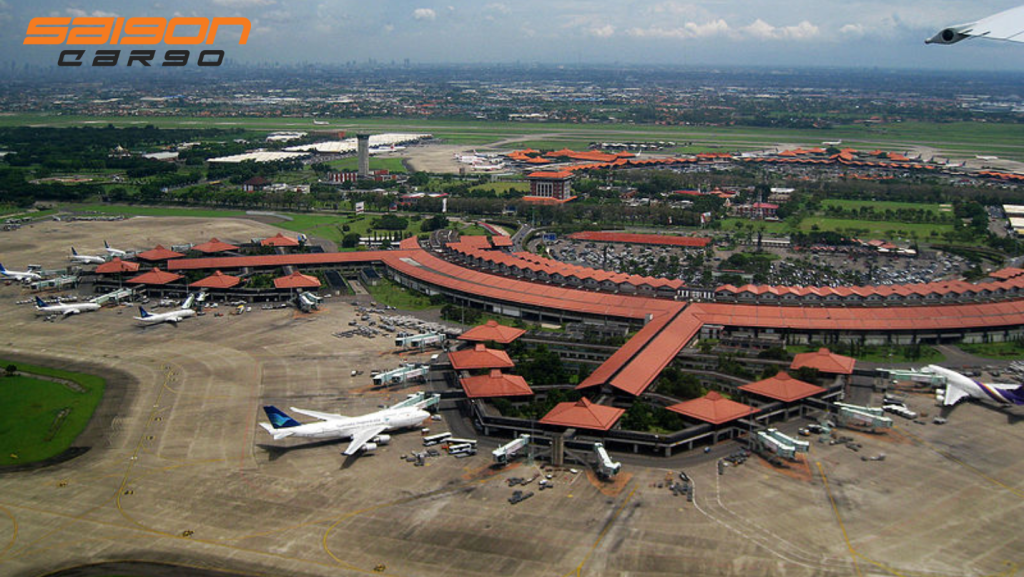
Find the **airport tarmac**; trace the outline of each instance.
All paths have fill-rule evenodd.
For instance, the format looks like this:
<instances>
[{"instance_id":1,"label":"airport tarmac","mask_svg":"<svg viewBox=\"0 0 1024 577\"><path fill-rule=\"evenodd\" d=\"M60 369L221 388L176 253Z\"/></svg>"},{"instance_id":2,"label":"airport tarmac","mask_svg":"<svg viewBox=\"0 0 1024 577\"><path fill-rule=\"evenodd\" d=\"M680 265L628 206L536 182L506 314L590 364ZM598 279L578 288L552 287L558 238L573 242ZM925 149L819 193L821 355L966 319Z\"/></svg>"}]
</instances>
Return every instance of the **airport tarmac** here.
<instances>
[{"instance_id":1,"label":"airport tarmac","mask_svg":"<svg viewBox=\"0 0 1024 577\"><path fill-rule=\"evenodd\" d=\"M1006 411L973 404L956 407L945 426L930 424L938 411L930 397L911 396L910 409L931 413L923 425L895 417L898 429L886 435L841 432L864 444L860 451L814 442L807 460L778 471L756 456L718 476L714 459L695 454L685 467L696 488L694 504L672 494L664 483L679 470L627 465L628 481L613 489L599 485L583 472L555 471L551 490L524 487L535 496L511 506L507 477L531 477L539 466L520 463L505 471L491 472L486 452L470 458L432 457L420 468L399 458L422 448L418 431L401 433L374 454L346 459L340 453L345 443L274 442L258 425L264 403L357 415L397 401L416 388L386 393L371 390L369 371L430 356L398 357L389 338L334 338L356 314L345 299L326 299L323 312L303 316L291 309L259 310L239 316L206 316L144 329L134 326L131 308L111 308L50 323L36 317L29 306L13 304L29 294L17 285L0 286L0 355L74 365L76 360L115 371L121 401L101 409L86 435L94 441L89 452L71 461L34 471L0 474L0 574L31 577L85 563L133 560L171 562L257 575L529 576L597 575L667 576L692 575L1013 575L1024 558L1024 463L1018 458L1024 437L1019 408ZM20 266L30 254L43 265L63 260L66 249L46 224L0 235L0 256ZM220 221L205 221L203 234L154 233L162 244L236 238L211 229ZM122 223L93 223L84 239L107 238L118 248ZM239 220L242 236L268 226ZM445 430L444 423L427 421L433 433ZM725 442L712 456L736 449ZM860 460L885 452L885 461Z\"/></svg>"}]
</instances>

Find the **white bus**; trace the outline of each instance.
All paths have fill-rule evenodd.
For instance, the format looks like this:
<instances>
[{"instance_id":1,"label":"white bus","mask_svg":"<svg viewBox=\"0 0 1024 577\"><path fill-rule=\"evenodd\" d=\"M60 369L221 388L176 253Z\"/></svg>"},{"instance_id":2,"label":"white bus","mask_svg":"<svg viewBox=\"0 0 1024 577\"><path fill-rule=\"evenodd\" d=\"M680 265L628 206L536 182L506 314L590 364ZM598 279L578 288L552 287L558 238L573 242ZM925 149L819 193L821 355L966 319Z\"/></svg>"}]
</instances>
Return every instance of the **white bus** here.
<instances>
[{"instance_id":1,"label":"white bus","mask_svg":"<svg viewBox=\"0 0 1024 577\"><path fill-rule=\"evenodd\" d=\"M438 444L447 440L452 436L450 432L441 433L429 436L423 438L423 446L430 446Z\"/></svg>"},{"instance_id":2,"label":"white bus","mask_svg":"<svg viewBox=\"0 0 1024 577\"><path fill-rule=\"evenodd\" d=\"M447 444L452 445L469 444L475 448L477 444L477 440L473 439L468 439L451 437L447 439Z\"/></svg>"},{"instance_id":3,"label":"white bus","mask_svg":"<svg viewBox=\"0 0 1024 577\"><path fill-rule=\"evenodd\" d=\"M448 446L448 453L451 455L455 455L467 453L472 454L476 453L476 448L472 444L466 443L461 444L454 444Z\"/></svg>"}]
</instances>

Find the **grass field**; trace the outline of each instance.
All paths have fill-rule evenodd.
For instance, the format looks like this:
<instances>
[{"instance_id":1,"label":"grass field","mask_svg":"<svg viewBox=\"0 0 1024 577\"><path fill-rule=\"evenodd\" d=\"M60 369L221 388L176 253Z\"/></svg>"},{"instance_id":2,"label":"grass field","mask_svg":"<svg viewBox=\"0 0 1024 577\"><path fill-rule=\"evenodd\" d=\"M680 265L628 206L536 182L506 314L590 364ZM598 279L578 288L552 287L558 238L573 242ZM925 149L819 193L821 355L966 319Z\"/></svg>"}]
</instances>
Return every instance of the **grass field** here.
<instances>
[{"instance_id":1,"label":"grass field","mask_svg":"<svg viewBox=\"0 0 1024 577\"><path fill-rule=\"evenodd\" d=\"M148 216L212 218L219 218L242 217L246 216L246 211L163 207L154 207L119 205L89 204L85 205L61 205L62 210L81 212L92 212L102 214L132 216Z\"/></svg>"},{"instance_id":2,"label":"grass field","mask_svg":"<svg viewBox=\"0 0 1024 577\"><path fill-rule=\"evenodd\" d=\"M11 362L0 359L0 368L14 363L19 370L34 375L54 377L73 381L86 391L77 393L61 383L30 376L0 376L0 404L5 410L5 417L0 422L0 465L32 463L58 455L69 448L88 423L102 396L105 386L105 380L97 376Z\"/></svg>"},{"instance_id":3,"label":"grass field","mask_svg":"<svg viewBox=\"0 0 1024 577\"><path fill-rule=\"evenodd\" d=\"M428 309L437 306L432 305L428 297L409 290L387 279L381 279L377 286L363 285L376 302L394 307L401 310L412 311Z\"/></svg>"},{"instance_id":4,"label":"grass field","mask_svg":"<svg viewBox=\"0 0 1024 577\"><path fill-rule=\"evenodd\" d=\"M478 190L493 190L499 195L505 195L510 191L525 192L529 192L531 186L526 182L493 182L491 183L477 185L470 188L471 191Z\"/></svg>"},{"instance_id":5,"label":"grass field","mask_svg":"<svg viewBox=\"0 0 1024 577\"><path fill-rule=\"evenodd\" d=\"M849 200L837 199L827 199L822 202L822 207L839 207L845 210L859 210L860 208L867 207L873 208L876 212L883 212L887 210L913 209L920 210L924 210L935 214L950 213L953 208L934 203L920 203L885 201Z\"/></svg>"},{"instance_id":6,"label":"grass field","mask_svg":"<svg viewBox=\"0 0 1024 577\"><path fill-rule=\"evenodd\" d=\"M399 173L403 174L408 171L402 162L403 158L369 158L369 170L387 170L392 173ZM330 161L325 163L338 170L353 171L358 169L358 157L348 157L337 160Z\"/></svg>"},{"instance_id":7,"label":"grass field","mask_svg":"<svg viewBox=\"0 0 1024 577\"><path fill-rule=\"evenodd\" d=\"M331 130L380 132L389 131L410 131L430 133L452 144L482 145L509 138L536 137L502 146L510 148L541 144L544 148L579 147L596 140L661 140L690 143L694 147L719 146L727 150L761 148L783 142L803 146L819 146L822 141L843 140L844 146L867 149L878 148L902 153L917 144L936 148L942 154L953 152L969 155L988 154L1024 161L1024 125L993 123L938 123L908 122L878 126L838 125L828 130L743 127L708 127L616 124L590 125L555 123L520 123L431 119L329 119ZM149 124L160 127L191 128L241 128L256 131L311 129L311 119L269 118L121 117L58 116L46 113L19 113L0 116L0 126L77 126L88 125L143 126Z\"/></svg>"},{"instance_id":8,"label":"grass field","mask_svg":"<svg viewBox=\"0 0 1024 577\"><path fill-rule=\"evenodd\" d=\"M909 239L916 233L917 239L926 240L936 238L943 233L953 231L953 224L924 224L881 221L842 219L815 216L802 219L800 226L800 230L807 232L814 230L839 232L867 236L879 236L888 239L894 239L898 238ZM931 236L934 231L935 236Z\"/></svg>"},{"instance_id":9,"label":"grass field","mask_svg":"<svg viewBox=\"0 0 1024 577\"><path fill-rule=\"evenodd\" d=\"M1024 359L1024 345L1017 342L1012 341L1008 342L965 344L956 345L965 352L982 357L996 359L1011 360Z\"/></svg>"},{"instance_id":10,"label":"grass field","mask_svg":"<svg viewBox=\"0 0 1024 577\"><path fill-rule=\"evenodd\" d=\"M721 230L728 231L734 231L739 229L742 222L742 231L758 231L763 225L766 234L787 234L790 230L789 226L783 221L771 221L757 222L744 218L726 218L721 220Z\"/></svg>"}]
</instances>

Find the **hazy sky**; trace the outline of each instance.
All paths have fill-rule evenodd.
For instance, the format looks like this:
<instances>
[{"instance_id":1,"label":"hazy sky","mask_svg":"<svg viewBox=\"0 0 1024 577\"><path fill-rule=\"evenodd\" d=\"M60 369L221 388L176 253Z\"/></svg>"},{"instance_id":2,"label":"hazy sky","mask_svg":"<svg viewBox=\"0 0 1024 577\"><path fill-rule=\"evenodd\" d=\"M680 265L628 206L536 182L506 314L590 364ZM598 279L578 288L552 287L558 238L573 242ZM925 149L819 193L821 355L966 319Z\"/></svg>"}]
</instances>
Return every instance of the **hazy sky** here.
<instances>
[{"instance_id":1,"label":"hazy sky","mask_svg":"<svg viewBox=\"0 0 1024 577\"><path fill-rule=\"evenodd\" d=\"M254 26L246 46L217 41L232 59L254 61L325 62L409 60L414 63L464 62L645 63L695 65L816 65L1024 71L1024 44L971 40L952 46L924 46L923 40L945 26L987 16L1020 4L1021 0L714 0L700 2L644 0L290 0L182 0L150 2L131 0L0 0L0 49L14 61L50 62L53 53L21 44L29 18L37 16L115 15L120 16L246 16Z\"/></svg>"}]
</instances>

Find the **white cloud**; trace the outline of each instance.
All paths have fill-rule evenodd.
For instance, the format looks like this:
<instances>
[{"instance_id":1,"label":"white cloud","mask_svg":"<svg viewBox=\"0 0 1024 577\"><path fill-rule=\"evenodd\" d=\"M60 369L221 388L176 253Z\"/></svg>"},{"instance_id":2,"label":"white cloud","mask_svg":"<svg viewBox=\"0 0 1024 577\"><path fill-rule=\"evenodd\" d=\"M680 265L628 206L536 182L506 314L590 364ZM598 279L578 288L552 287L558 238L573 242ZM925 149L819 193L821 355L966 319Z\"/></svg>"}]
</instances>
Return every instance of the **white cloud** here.
<instances>
[{"instance_id":1,"label":"white cloud","mask_svg":"<svg viewBox=\"0 0 1024 577\"><path fill-rule=\"evenodd\" d=\"M70 16L75 17L117 17L116 13L99 10L95 10L90 13L80 9L73 8L69 8L65 10Z\"/></svg>"},{"instance_id":2,"label":"white cloud","mask_svg":"<svg viewBox=\"0 0 1024 577\"><path fill-rule=\"evenodd\" d=\"M507 15L511 13L511 9L507 5L500 3L493 3L485 5L484 9L488 11L495 12L500 14Z\"/></svg>"},{"instance_id":3,"label":"white cloud","mask_svg":"<svg viewBox=\"0 0 1024 577\"><path fill-rule=\"evenodd\" d=\"M779 39L808 40L819 36L820 32L818 27L805 20L794 26L780 27L776 27L759 18L749 25L739 29L742 36L751 37L758 39Z\"/></svg>"},{"instance_id":4,"label":"white cloud","mask_svg":"<svg viewBox=\"0 0 1024 577\"><path fill-rule=\"evenodd\" d=\"M866 33L863 25L858 23L851 23L843 26L839 29L839 33L844 35L853 36L862 36Z\"/></svg>"},{"instance_id":5,"label":"white cloud","mask_svg":"<svg viewBox=\"0 0 1024 577\"><path fill-rule=\"evenodd\" d=\"M436 13L433 9L427 8L418 8L413 11L413 19L420 21L434 21L436 18Z\"/></svg>"},{"instance_id":6,"label":"white cloud","mask_svg":"<svg viewBox=\"0 0 1024 577\"><path fill-rule=\"evenodd\" d=\"M383 26L383 32L386 34L390 34L395 30L395 26L391 24L387 24Z\"/></svg>"},{"instance_id":7,"label":"white cloud","mask_svg":"<svg viewBox=\"0 0 1024 577\"><path fill-rule=\"evenodd\" d=\"M276 0L212 0L212 3L216 5L232 8L248 8L262 6L266 6L274 4Z\"/></svg>"},{"instance_id":8,"label":"white cloud","mask_svg":"<svg viewBox=\"0 0 1024 577\"><path fill-rule=\"evenodd\" d=\"M606 23L606 25L589 29L588 32L591 36L594 36L600 38L606 38L610 37L614 35L615 29L612 25Z\"/></svg>"},{"instance_id":9,"label":"white cloud","mask_svg":"<svg viewBox=\"0 0 1024 577\"><path fill-rule=\"evenodd\" d=\"M729 34L731 29L728 23L722 19L719 19L700 24L693 22L687 22L683 26L672 28L653 27L643 28L636 27L627 31L626 35L642 38L667 39L690 39L711 37Z\"/></svg>"}]
</instances>

